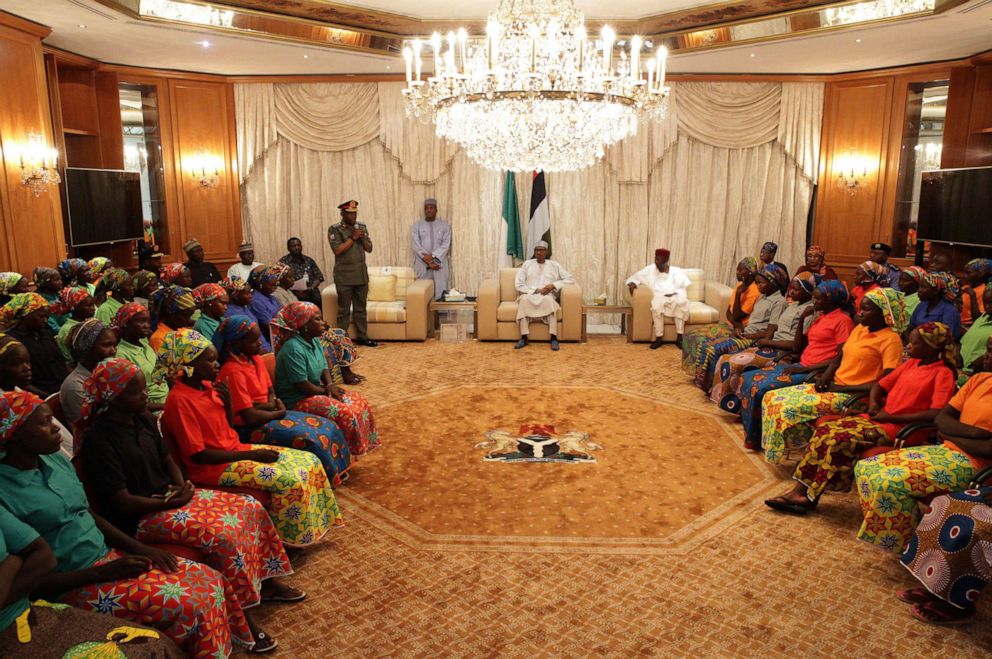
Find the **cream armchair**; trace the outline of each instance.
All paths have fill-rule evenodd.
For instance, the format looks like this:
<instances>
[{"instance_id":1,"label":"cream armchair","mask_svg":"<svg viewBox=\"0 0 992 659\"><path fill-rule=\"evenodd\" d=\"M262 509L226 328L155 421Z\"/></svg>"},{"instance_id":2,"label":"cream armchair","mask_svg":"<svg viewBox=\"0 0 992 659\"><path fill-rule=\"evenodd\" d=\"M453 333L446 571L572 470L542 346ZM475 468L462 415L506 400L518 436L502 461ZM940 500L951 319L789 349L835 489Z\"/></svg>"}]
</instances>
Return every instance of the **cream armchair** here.
<instances>
[{"instance_id":1,"label":"cream armchair","mask_svg":"<svg viewBox=\"0 0 992 659\"><path fill-rule=\"evenodd\" d=\"M682 269L692 283L687 291L690 304L689 317L686 322L685 331L718 322L722 319L731 299L732 289L722 283L705 280L705 272L699 269ZM637 342L649 342L655 339L651 312L652 292L644 286L637 287L632 296L625 285L624 290L625 298L632 308L632 341ZM674 319L666 318L663 341L674 342L676 338Z\"/></svg>"},{"instance_id":2,"label":"cream armchair","mask_svg":"<svg viewBox=\"0 0 992 659\"><path fill-rule=\"evenodd\" d=\"M477 303L477 322L476 335L479 340L494 341L515 341L520 338L519 327L516 319L518 294L515 288L515 279L519 268L504 268L499 271L498 279L491 279L483 281L479 289ZM582 333L582 290L578 284L570 284L561 288L559 300L561 308L557 313L558 325L558 340L563 341L580 341ZM548 326L542 323L531 323L529 338L533 340L550 340Z\"/></svg>"},{"instance_id":3,"label":"cream armchair","mask_svg":"<svg viewBox=\"0 0 992 659\"><path fill-rule=\"evenodd\" d=\"M368 267L370 280L367 306L369 338L377 340L423 341L427 338L430 316L427 308L434 297L434 282L430 280L416 280L414 270L409 267ZM336 325L339 306L336 287L332 284L322 290L323 319L331 326ZM354 336L354 325L347 329Z\"/></svg>"}]
</instances>

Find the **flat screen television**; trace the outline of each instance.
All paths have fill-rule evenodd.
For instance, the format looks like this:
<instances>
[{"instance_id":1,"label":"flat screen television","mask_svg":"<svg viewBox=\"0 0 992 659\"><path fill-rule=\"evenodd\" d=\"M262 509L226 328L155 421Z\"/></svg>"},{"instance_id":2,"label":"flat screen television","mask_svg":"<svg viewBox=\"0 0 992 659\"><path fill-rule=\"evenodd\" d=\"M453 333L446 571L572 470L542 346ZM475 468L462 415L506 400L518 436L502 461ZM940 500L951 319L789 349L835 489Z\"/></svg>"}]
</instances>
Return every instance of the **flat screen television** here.
<instances>
[{"instance_id":1,"label":"flat screen television","mask_svg":"<svg viewBox=\"0 0 992 659\"><path fill-rule=\"evenodd\" d=\"M992 167L946 169L926 172L922 174L917 236L921 240L987 247L992 245Z\"/></svg>"},{"instance_id":2,"label":"flat screen television","mask_svg":"<svg viewBox=\"0 0 992 659\"><path fill-rule=\"evenodd\" d=\"M67 167L65 171L65 186L68 205L69 229L69 242L74 247L140 239L143 235L143 224L140 179L140 173L120 170L92 169Z\"/></svg>"}]
</instances>

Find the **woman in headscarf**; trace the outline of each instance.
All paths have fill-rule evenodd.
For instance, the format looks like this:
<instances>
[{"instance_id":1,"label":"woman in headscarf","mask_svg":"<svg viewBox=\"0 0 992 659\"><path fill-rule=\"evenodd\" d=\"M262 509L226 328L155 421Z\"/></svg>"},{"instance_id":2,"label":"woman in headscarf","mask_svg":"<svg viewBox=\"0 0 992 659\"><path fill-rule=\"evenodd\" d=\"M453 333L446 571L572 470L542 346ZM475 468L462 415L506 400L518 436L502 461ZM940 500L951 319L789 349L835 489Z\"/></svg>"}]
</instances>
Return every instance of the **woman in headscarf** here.
<instances>
[{"instance_id":1,"label":"woman in headscarf","mask_svg":"<svg viewBox=\"0 0 992 659\"><path fill-rule=\"evenodd\" d=\"M114 263L110 258L102 256L98 256L88 260L87 265L89 266L91 282L98 282L108 272L114 268ZM95 289L90 293L96 295Z\"/></svg>"},{"instance_id":2,"label":"woman in headscarf","mask_svg":"<svg viewBox=\"0 0 992 659\"><path fill-rule=\"evenodd\" d=\"M75 287L77 286L86 288L91 282L92 275L89 264L84 260L76 258L71 258L62 261L58 264L57 269L61 275L64 287Z\"/></svg>"},{"instance_id":3,"label":"woman in headscarf","mask_svg":"<svg viewBox=\"0 0 992 659\"><path fill-rule=\"evenodd\" d=\"M732 411L737 411L739 399L738 391L742 374L747 370L761 369L773 365L789 354L798 358L802 351L802 337L812 324L814 311L812 297L815 286L814 276L809 273L802 273L793 278L789 286L786 305L776 323L769 326L765 336L756 340L754 347L732 354L723 354L716 363L713 386L710 391L710 399L719 404L728 396L736 400L730 404Z\"/></svg>"},{"instance_id":4,"label":"woman in headscarf","mask_svg":"<svg viewBox=\"0 0 992 659\"><path fill-rule=\"evenodd\" d=\"M145 378L148 397L148 411L159 412L163 409L169 390L167 382L153 382L152 377L156 364L156 354L148 339L152 332L149 312L145 307L137 303L133 302L123 305L116 315L112 327L119 338L117 349L117 357L129 360L141 370Z\"/></svg>"},{"instance_id":5,"label":"woman in headscarf","mask_svg":"<svg viewBox=\"0 0 992 659\"><path fill-rule=\"evenodd\" d=\"M170 333L182 328L189 328L194 324L193 317L194 313L197 309L196 301L190 289L172 285L168 285L156 291L150 301L149 309L153 333L149 340L151 347L158 353L166 336Z\"/></svg>"},{"instance_id":6,"label":"woman in headscarf","mask_svg":"<svg viewBox=\"0 0 992 659\"><path fill-rule=\"evenodd\" d=\"M774 391L765 395L763 401L761 445L769 462L780 462L786 450L807 444L812 434L812 422L824 415L840 413L842 407L852 393L868 393L874 383L900 365L903 348L900 335L907 325L901 293L889 288L878 288L867 293L861 303L859 321L838 354L812 384L802 384Z\"/></svg>"},{"instance_id":7,"label":"woman in headscarf","mask_svg":"<svg viewBox=\"0 0 992 659\"><path fill-rule=\"evenodd\" d=\"M269 265L260 270L257 275L257 286L252 295L252 300L249 306L253 316L258 323L262 333L271 343L272 339L270 328L270 324L277 313L283 308L283 303L273 295L286 271L290 271L289 267L280 263Z\"/></svg>"},{"instance_id":8,"label":"woman in headscarf","mask_svg":"<svg viewBox=\"0 0 992 659\"><path fill-rule=\"evenodd\" d=\"M992 340L989 340L984 358L986 372L976 374L959 390L935 419L942 444L919 446L892 451L858 462L855 467L855 486L861 500L861 507L864 518L857 538L896 552L900 551L910 539L920 515L919 500L935 495L964 490L976 472L992 465ZM940 556L919 554L918 548L910 545L903 559L912 572L928 572L928 567L940 569ZM944 527L945 549L962 550L969 539L966 521L961 519L957 529ZM930 503L941 514L939 498ZM923 527L926 532L934 531L933 527Z\"/></svg>"},{"instance_id":9,"label":"woman in headscarf","mask_svg":"<svg viewBox=\"0 0 992 659\"><path fill-rule=\"evenodd\" d=\"M753 257L746 257L738 263L736 270L736 278L738 282L734 289L725 315L727 323L720 323L689 331L683 336L682 357L683 370L690 376L695 376L702 346L705 341L732 336L735 331L742 330L747 324L755 303L761 294L754 279L758 269L757 260Z\"/></svg>"},{"instance_id":10,"label":"woman in headscarf","mask_svg":"<svg viewBox=\"0 0 992 659\"><path fill-rule=\"evenodd\" d=\"M250 307L254 290L246 280L226 278L221 281L221 285L228 294L229 302L224 316L228 317L236 315L247 316L257 323L258 321ZM271 343L263 333L261 340L263 354L272 352Z\"/></svg>"},{"instance_id":11,"label":"woman in headscarf","mask_svg":"<svg viewBox=\"0 0 992 659\"><path fill-rule=\"evenodd\" d=\"M899 278L899 290L904 293L904 302L906 309L907 316L911 317L920 302L918 291L920 285L927 274L926 270L918 266L911 266L901 270Z\"/></svg>"},{"instance_id":12,"label":"woman in headscarf","mask_svg":"<svg viewBox=\"0 0 992 659\"><path fill-rule=\"evenodd\" d=\"M270 494L270 502L267 508L284 543L291 546L306 546L318 542L333 526L342 524L342 518L325 472L318 459L310 453L289 448L243 444L229 423L226 410L229 391L226 385L213 386L219 372L217 351L210 341L191 329L184 328L167 335L160 351L154 380L175 379L162 416L162 426L174 442L180 460L191 480L198 485L206 487L218 485L260 490Z\"/></svg>"},{"instance_id":13,"label":"woman in headscarf","mask_svg":"<svg viewBox=\"0 0 992 659\"><path fill-rule=\"evenodd\" d=\"M788 272L782 267L772 264L764 267L755 277L755 282L761 295L755 303L751 312L746 326L735 330L732 337L704 340L698 348L698 355L694 377L694 383L709 394L717 361L723 355L737 352L753 346L759 339L770 338L774 333L780 317L786 306L785 294L789 283Z\"/></svg>"},{"instance_id":14,"label":"woman in headscarf","mask_svg":"<svg viewBox=\"0 0 992 659\"><path fill-rule=\"evenodd\" d=\"M212 338L226 312L229 301L228 295L223 287L215 283L205 283L193 289L193 294L201 311L200 318L193 324L193 329L207 338Z\"/></svg>"},{"instance_id":15,"label":"woman in headscarf","mask_svg":"<svg viewBox=\"0 0 992 659\"><path fill-rule=\"evenodd\" d=\"M106 295L105 300L97 307L95 317L108 326L112 323L117 311L125 304L132 301L134 296L134 290L131 275L124 269L112 268L104 272L97 287L97 298L102 294Z\"/></svg>"},{"instance_id":16,"label":"woman in headscarf","mask_svg":"<svg viewBox=\"0 0 992 659\"><path fill-rule=\"evenodd\" d=\"M962 302L961 315L962 326L969 327L973 320L982 315L988 307L983 304L983 296L989 282L992 282L992 259L974 259L965 264L965 283L961 287L961 298Z\"/></svg>"},{"instance_id":17,"label":"woman in headscarf","mask_svg":"<svg viewBox=\"0 0 992 659\"><path fill-rule=\"evenodd\" d=\"M828 280L839 280L839 278L833 269L829 267L825 264L825 251L820 245L813 245L808 247L805 253L805 264L797 270L797 274L808 273L812 274L819 278L818 282Z\"/></svg>"},{"instance_id":18,"label":"woman in headscarf","mask_svg":"<svg viewBox=\"0 0 992 659\"><path fill-rule=\"evenodd\" d=\"M342 433L332 421L322 416L287 410L283 402L276 397L271 379L261 356L260 331L257 324L247 316L230 316L223 320L213 337L213 342L218 351L222 364L217 382L226 384L229 389L235 429L244 443L268 444L305 450L315 455L321 462L332 486L339 486L351 465L350 448Z\"/></svg>"},{"instance_id":19,"label":"woman in headscarf","mask_svg":"<svg viewBox=\"0 0 992 659\"><path fill-rule=\"evenodd\" d=\"M963 385L966 379L973 374L984 370L983 361L986 343L992 336L992 286L987 286L983 293L983 302L985 311L982 315L975 319L971 326L961 339L958 358L961 369L961 378L958 385Z\"/></svg>"},{"instance_id":20,"label":"woman in headscarf","mask_svg":"<svg viewBox=\"0 0 992 659\"><path fill-rule=\"evenodd\" d=\"M891 446L896 436L906 425L916 423L931 423L955 394L955 373L946 363L945 350L951 338L947 327L939 323L928 323L910 331L908 351L910 358L871 386L867 413L817 422L812 438L793 475L796 485L788 493L765 501L766 505L778 511L803 514L814 509L825 490L848 492L853 481L853 466L863 451L878 446ZM907 445L923 444L929 435L928 429L907 440Z\"/></svg>"},{"instance_id":21,"label":"woman in headscarf","mask_svg":"<svg viewBox=\"0 0 992 659\"><path fill-rule=\"evenodd\" d=\"M283 267L283 269L277 286L273 292L273 297L283 306L300 300L292 291L292 287L295 283L294 273L290 266L280 263Z\"/></svg>"},{"instance_id":22,"label":"woman in headscarf","mask_svg":"<svg viewBox=\"0 0 992 659\"><path fill-rule=\"evenodd\" d=\"M323 347L334 385L339 384L355 385L365 381L365 377L353 372L351 366L358 358L358 352L352 340L345 330L338 328L327 327L319 339Z\"/></svg>"},{"instance_id":23,"label":"woman in headscarf","mask_svg":"<svg viewBox=\"0 0 992 659\"><path fill-rule=\"evenodd\" d=\"M68 372L68 368L51 329L48 325L49 306L47 301L36 293L25 293L16 295L0 309L0 330L19 340L30 354L32 367L31 385L25 388L41 396L48 396L57 391Z\"/></svg>"},{"instance_id":24,"label":"woman in headscarf","mask_svg":"<svg viewBox=\"0 0 992 659\"><path fill-rule=\"evenodd\" d=\"M2 272L0 275L0 306L5 305L15 294L26 293L29 291L29 281L22 274L15 272Z\"/></svg>"},{"instance_id":25,"label":"woman in headscarf","mask_svg":"<svg viewBox=\"0 0 992 659\"><path fill-rule=\"evenodd\" d=\"M888 285L889 277L889 271L885 266L869 260L861 263L857 268L854 275L854 282L855 286L851 289L851 296L854 310L858 310L862 299L866 293Z\"/></svg>"},{"instance_id":26,"label":"woman in headscarf","mask_svg":"<svg viewBox=\"0 0 992 659\"><path fill-rule=\"evenodd\" d=\"M60 298L58 302L50 307L50 312L62 315L65 319L55 338L66 364L74 367L75 361L66 343L66 338L73 327L83 321L94 317L96 309L94 298L84 286L65 288L60 292Z\"/></svg>"},{"instance_id":27,"label":"woman in headscarf","mask_svg":"<svg viewBox=\"0 0 992 659\"><path fill-rule=\"evenodd\" d=\"M29 392L9 392L0 396L0 449L5 453L0 462L0 503L17 519L36 530L53 550L57 564L55 571L42 578L37 592L84 609L97 610L160 629L193 657L227 657L232 649L232 639L248 647L253 640L232 588L215 569L139 543L90 510L84 490L71 463L59 453L59 441L48 405Z\"/></svg>"},{"instance_id":28,"label":"woman in headscarf","mask_svg":"<svg viewBox=\"0 0 992 659\"><path fill-rule=\"evenodd\" d=\"M371 409L366 399L358 394L345 391L334 384L324 347L319 338L325 330L318 306L305 302L296 302L281 309L272 322L274 349L276 353L275 392L288 408L329 418L341 429L348 441L353 457L361 456L379 446L379 437Z\"/></svg>"},{"instance_id":29,"label":"woman in headscarf","mask_svg":"<svg viewBox=\"0 0 992 659\"><path fill-rule=\"evenodd\" d=\"M134 293L134 301L148 308L150 297L162 286L157 274L147 270L139 270L133 276L132 281L132 285Z\"/></svg>"},{"instance_id":30,"label":"woman in headscarf","mask_svg":"<svg viewBox=\"0 0 992 659\"><path fill-rule=\"evenodd\" d=\"M72 427L79 421L86 391L85 384L95 366L101 361L116 356L117 334L95 317L73 326L67 338L67 344L77 364L64 380L60 389L60 401L65 418Z\"/></svg>"},{"instance_id":31,"label":"woman in headscarf","mask_svg":"<svg viewBox=\"0 0 992 659\"><path fill-rule=\"evenodd\" d=\"M191 272L187 266L182 263L177 262L167 264L163 266L160 274L160 281L166 286L173 285L186 288L192 288L192 277Z\"/></svg>"},{"instance_id":32,"label":"woman in headscarf","mask_svg":"<svg viewBox=\"0 0 992 659\"><path fill-rule=\"evenodd\" d=\"M225 576L252 630L258 652L262 643L274 647L276 642L258 627L246 610L265 601L301 601L306 594L279 583L278 578L293 571L276 529L263 506L255 498L221 491L200 489L184 478L157 428L156 419L147 412L144 375L136 365L125 359L107 359L96 366L86 384L86 397L80 423L83 436L80 458L94 497L93 507L117 528L144 544L170 544L190 547L206 553L206 563Z\"/></svg>"},{"instance_id":33,"label":"woman in headscarf","mask_svg":"<svg viewBox=\"0 0 992 659\"><path fill-rule=\"evenodd\" d=\"M36 292L52 305L56 305L60 299L60 293L63 287L61 274L55 268L41 267L36 267L33 272L33 277L36 287ZM65 317L54 313L50 313L48 321L49 327L57 334Z\"/></svg>"},{"instance_id":34,"label":"woman in headscarf","mask_svg":"<svg viewBox=\"0 0 992 659\"><path fill-rule=\"evenodd\" d=\"M918 293L920 302L909 321L909 330L928 322L941 322L950 328L952 337L956 340L961 334L961 314L953 302L954 297L949 299L947 295L948 279L941 273L928 273L920 284Z\"/></svg>"}]
</instances>

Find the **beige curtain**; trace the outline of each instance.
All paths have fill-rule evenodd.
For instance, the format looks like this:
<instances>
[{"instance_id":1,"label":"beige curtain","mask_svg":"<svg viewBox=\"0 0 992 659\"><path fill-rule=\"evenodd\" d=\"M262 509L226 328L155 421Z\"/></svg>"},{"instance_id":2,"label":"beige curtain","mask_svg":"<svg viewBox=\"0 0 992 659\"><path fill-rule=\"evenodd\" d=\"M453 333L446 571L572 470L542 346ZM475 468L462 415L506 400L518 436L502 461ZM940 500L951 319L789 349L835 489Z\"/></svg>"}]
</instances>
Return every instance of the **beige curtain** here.
<instances>
[{"instance_id":1,"label":"beige curtain","mask_svg":"<svg viewBox=\"0 0 992 659\"><path fill-rule=\"evenodd\" d=\"M774 240L780 244L779 259L794 269L801 263L808 211L817 169L823 90L821 83L692 83L674 83L666 115L641 127L636 135L610 149L601 163L580 172L546 175L555 257L575 274L590 299L605 291L612 302L619 300L625 276L651 261L654 247L669 246L678 265L704 268L710 277L730 283L737 260L756 253L762 241ZM293 234L303 238L307 252L329 271L333 258L326 241L326 227L338 220L337 204L350 197L360 200L360 220L367 223L376 246L369 262L380 265L412 263L408 234L426 196L438 197L440 214L453 224L452 286L473 293L483 279L493 276L503 249L500 240L503 174L476 167L457 147L435 137L432 125L406 118L399 83L293 84L248 83L236 85L238 150L241 161L244 229L262 260L272 260L285 253L285 240ZM524 235L529 207L531 174L521 172L516 179Z\"/></svg>"}]
</instances>

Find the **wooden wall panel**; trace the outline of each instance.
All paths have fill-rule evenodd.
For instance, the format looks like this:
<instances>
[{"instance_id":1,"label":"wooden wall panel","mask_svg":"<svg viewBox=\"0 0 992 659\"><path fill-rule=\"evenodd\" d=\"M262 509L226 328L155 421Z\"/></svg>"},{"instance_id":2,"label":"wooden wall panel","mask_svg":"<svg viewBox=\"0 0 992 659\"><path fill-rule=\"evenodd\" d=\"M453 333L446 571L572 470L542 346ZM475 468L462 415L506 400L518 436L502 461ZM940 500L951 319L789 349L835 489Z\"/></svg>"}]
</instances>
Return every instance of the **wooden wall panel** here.
<instances>
[{"instance_id":1,"label":"wooden wall panel","mask_svg":"<svg viewBox=\"0 0 992 659\"><path fill-rule=\"evenodd\" d=\"M53 264L64 257L64 238L58 187L53 187L38 197L21 184L19 151L30 130L43 135L49 144L54 144L41 42L48 30L0 11L0 69L3 73L3 91L0 95L0 152L2 159L0 170L0 215L3 237L0 247L0 269L28 273L36 266Z\"/></svg>"}]
</instances>

